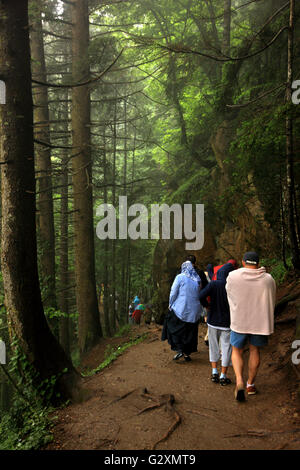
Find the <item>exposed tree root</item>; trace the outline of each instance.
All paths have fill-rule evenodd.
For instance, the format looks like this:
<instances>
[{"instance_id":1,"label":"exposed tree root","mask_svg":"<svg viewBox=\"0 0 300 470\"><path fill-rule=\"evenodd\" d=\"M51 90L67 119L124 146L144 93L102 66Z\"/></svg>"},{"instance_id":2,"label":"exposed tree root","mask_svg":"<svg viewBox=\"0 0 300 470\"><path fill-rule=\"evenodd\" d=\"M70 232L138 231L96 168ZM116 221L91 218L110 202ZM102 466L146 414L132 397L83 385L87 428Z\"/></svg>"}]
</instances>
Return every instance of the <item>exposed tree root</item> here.
<instances>
[{"instance_id":1,"label":"exposed tree root","mask_svg":"<svg viewBox=\"0 0 300 470\"><path fill-rule=\"evenodd\" d=\"M160 403L156 403L158 404L154 404L147 407L139 411L138 414L139 415L145 412L161 407L163 405Z\"/></svg>"},{"instance_id":2,"label":"exposed tree root","mask_svg":"<svg viewBox=\"0 0 300 470\"><path fill-rule=\"evenodd\" d=\"M296 321L297 317L291 317L293 318L289 318L275 321L275 325L287 324L292 323Z\"/></svg>"},{"instance_id":3,"label":"exposed tree root","mask_svg":"<svg viewBox=\"0 0 300 470\"><path fill-rule=\"evenodd\" d=\"M169 436L171 435L181 422L181 418L173 406L175 402L175 397L171 394L166 395L162 395L157 403L146 408L140 411L138 414L145 412L152 409L159 408L165 404L166 409L172 413L175 417L175 422L171 425L166 434L152 445L151 450L155 450L156 446L160 443L168 439ZM157 401L155 398L148 394L147 390L145 388L145 393L142 395L155 401Z\"/></svg>"},{"instance_id":4,"label":"exposed tree root","mask_svg":"<svg viewBox=\"0 0 300 470\"><path fill-rule=\"evenodd\" d=\"M300 428L295 428L297 429L293 429L285 431L278 431L258 430L248 430L247 432L238 434L229 435L223 436L227 438L240 437L254 437L258 438L272 436L270 435L278 434L293 433L300 432Z\"/></svg>"},{"instance_id":5,"label":"exposed tree root","mask_svg":"<svg viewBox=\"0 0 300 470\"><path fill-rule=\"evenodd\" d=\"M151 450L155 450L156 446L160 443L166 440L171 435L181 422L181 418L178 413L174 410L173 410L175 417L175 421L171 426L165 435L160 439L154 443L151 449Z\"/></svg>"},{"instance_id":6,"label":"exposed tree root","mask_svg":"<svg viewBox=\"0 0 300 470\"><path fill-rule=\"evenodd\" d=\"M297 299L300 295L300 292L298 291L295 293L287 295L277 302L275 306L275 316L281 313L287 304L292 301ZM290 292L293 291L293 288L292 288Z\"/></svg>"},{"instance_id":7,"label":"exposed tree root","mask_svg":"<svg viewBox=\"0 0 300 470\"><path fill-rule=\"evenodd\" d=\"M174 423L170 427L164 436L163 436L157 441L152 445L151 450L155 450L156 446L160 443L168 439L170 435L171 435L181 422L181 417L174 408L175 399L174 395L170 394L161 395L160 397L156 398L151 395L146 388L144 388L141 395L142 397L155 402L154 404L150 405L143 409L139 411L138 415L152 410L157 409L165 405L166 410L170 412L174 415L175 419Z\"/></svg>"},{"instance_id":8,"label":"exposed tree root","mask_svg":"<svg viewBox=\"0 0 300 470\"><path fill-rule=\"evenodd\" d=\"M124 399L131 394L136 391L136 388L132 390L128 392L127 392L121 396L111 402L110 403L110 404L115 403Z\"/></svg>"},{"instance_id":9,"label":"exposed tree root","mask_svg":"<svg viewBox=\"0 0 300 470\"><path fill-rule=\"evenodd\" d=\"M194 414L210 419L216 419L221 421L224 422L225 418L219 415L219 416L215 414L214 415L210 415L201 411L196 410L192 410L186 409L185 411L189 413ZM236 424L236 423L229 421L226 417L226 423L239 428L240 430L241 428L240 424ZM217 411L216 409L215 411Z\"/></svg>"}]
</instances>

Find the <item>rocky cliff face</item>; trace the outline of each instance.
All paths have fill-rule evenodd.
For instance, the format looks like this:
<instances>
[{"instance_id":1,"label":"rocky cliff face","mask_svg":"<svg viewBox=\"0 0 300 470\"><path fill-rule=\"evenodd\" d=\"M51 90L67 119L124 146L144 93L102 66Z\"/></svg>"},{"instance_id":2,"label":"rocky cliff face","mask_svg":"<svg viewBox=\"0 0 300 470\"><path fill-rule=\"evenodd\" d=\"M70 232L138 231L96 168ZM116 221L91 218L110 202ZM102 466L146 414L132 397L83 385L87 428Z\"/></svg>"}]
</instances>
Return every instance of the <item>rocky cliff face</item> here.
<instances>
[{"instance_id":1,"label":"rocky cliff face","mask_svg":"<svg viewBox=\"0 0 300 470\"><path fill-rule=\"evenodd\" d=\"M268 257L277 248L278 238L266 220L263 208L256 193L252 175L249 175L244 184L247 191L251 190L251 196L245 201L237 195L232 203L228 204L228 211L222 216L215 215L215 222L210 214L208 222L205 218L205 239L203 248L198 251L185 251L186 240L159 240L154 253L153 264L153 280L155 292L153 302L156 321L161 324L167 310L170 288L174 279L187 255L192 254L196 256L198 267L205 270L207 263L222 264L232 257L241 264L242 255L247 251L254 250L259 252L261 257ZM216 195L225 194L230 185L230 164L228 164L229 146L234 130L231 124L224 121L211 140L211 145L216 157L217 167L212 173L214 191Z\"/></svg>"}]
</instances>

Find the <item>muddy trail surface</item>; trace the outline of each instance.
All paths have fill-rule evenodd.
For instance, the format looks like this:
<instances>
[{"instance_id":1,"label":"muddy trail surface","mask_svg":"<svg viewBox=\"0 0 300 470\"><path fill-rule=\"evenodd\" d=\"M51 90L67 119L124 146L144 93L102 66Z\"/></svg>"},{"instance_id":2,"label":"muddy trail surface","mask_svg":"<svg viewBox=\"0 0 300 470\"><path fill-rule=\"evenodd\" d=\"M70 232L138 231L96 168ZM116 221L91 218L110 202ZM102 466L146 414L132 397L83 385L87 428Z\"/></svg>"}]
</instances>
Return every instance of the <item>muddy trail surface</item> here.
<instances>
[{"instance_id":1,"label":"muddy trail surface","mask_svg":"<svg viewBox=\"0 0 300 470\"><path fill-rule=\"evenodd\" d=\"M291 359L292 351L291 346L295 336L295 319L299 300L291 303L276 317L275 332L270 338L269 344L262 352L260 370L256 381L257 395L247 397L246 403L237 403L234 398L234 373L230 367L228 376L233 380L231 385L223 386L211 382L211 370L208 358L208 349L204 342L206 324L199 324L199 335L198 352L193 354L191 362L173 361L173 353L167 343L160 340L162 327L155 325L134 326L127 337L103 340L84 360L85 367L95 368L103 361L107 347L115 347L131 339L147 333L146 340L129 348L110 365L98 373L85 379L85 387L91 391L91 398L80 404L74 404L55 412L57 419L53 431L54 439L47 449L126 450L191 450L296 449L300 449L300 416L298 391L300 366L293 365ZM245 351L245 360L249 352Z\"/></svg>"}]
</instances>

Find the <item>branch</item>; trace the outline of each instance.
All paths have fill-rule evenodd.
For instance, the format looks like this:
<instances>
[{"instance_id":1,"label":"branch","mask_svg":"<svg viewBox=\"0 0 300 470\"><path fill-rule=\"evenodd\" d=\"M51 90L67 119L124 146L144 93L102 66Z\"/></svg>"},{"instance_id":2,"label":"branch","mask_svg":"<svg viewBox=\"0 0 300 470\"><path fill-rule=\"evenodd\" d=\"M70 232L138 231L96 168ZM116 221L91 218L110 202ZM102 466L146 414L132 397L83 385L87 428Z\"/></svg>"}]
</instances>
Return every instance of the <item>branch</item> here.
<instances>
[{"instance_id":1,"label":"branch","mask_svg":"<svg viewBox=\"0 0 300 470\"><path fill-rule=\"evenodd\" d=\"M60 39L72 40L71 39L71 37L67 36L60 35L47 30L43 29L43 34L44 34L56 37Z\"/></svg>"},{"instance_id":2,"label":"branch","mask_svg":"<svg viewBox=\"0 0 300 470\"><path fill-rule=\"evenodd\" d=\"M149 177L142 178L135 180L122 184L110 183L99 185L93 184L94 187L98 189L103 189L101 188L112 186L119 187L123 188L125 186L129 186L135 183L151 179L150 175Z\"/></svg>"},{"instance_id":3,"label":"branch","mask_svg":"<svg viewBox=\"0 0 300 470\"><path fill-rule=\"evenodd\" d=\"M56 88L73 88L88 85L97 81L103 77L115 64L122 54L124 50L123 48L121 51L110 65L99 75L94 78L87 81L75 84L56 84L38 81L36 80L32 80L33 83L43 86L51 87Z\"/></svg>"},{"instance_id":4,"label":"branch","mask_svg":"<svg viewBox=\"0 0 300 470\"><path fill-rule=\"evenodd\" d=\"M246 59L251 58L263 52L275 42L281 34L284 31L288 29L288 26L283 26L285 27L281 28L271 41L263 48L251 54L239 57L234 57L226 56L220 57L214 56L191 49L187 47L183 47L169 46L161 44L157 44L157 46L163 49L166 49L172 52L177 53L182 53L200 55L200 56L220 62L242 61Z\"/></svg>"},{"instance_id":5,"label":"branch","mask_svg":"<svg viewBox=\"0 0 300 470\"><path fill-rule=\"evenodd\" d=\"M74 147L70 146L66 146L58 145L60 146L54 145L53 145L50 143L38 140L39 139L34 139L34 142L45 147L54 149L58 148L63 149L74 149Z\"/></svg>"},{"instance_id":6,"label":"branch","mask_svg":"<svg viewBox=\"0 0 300 470\"><path fill-rule=\"evenodd\" d=\"M285 83L282 84L260 95L252 100L242 104L228 105L226 105L227 107L232 108L241 108L246 107L261 99L286 85Z\"/></svg>"}]
</instances>

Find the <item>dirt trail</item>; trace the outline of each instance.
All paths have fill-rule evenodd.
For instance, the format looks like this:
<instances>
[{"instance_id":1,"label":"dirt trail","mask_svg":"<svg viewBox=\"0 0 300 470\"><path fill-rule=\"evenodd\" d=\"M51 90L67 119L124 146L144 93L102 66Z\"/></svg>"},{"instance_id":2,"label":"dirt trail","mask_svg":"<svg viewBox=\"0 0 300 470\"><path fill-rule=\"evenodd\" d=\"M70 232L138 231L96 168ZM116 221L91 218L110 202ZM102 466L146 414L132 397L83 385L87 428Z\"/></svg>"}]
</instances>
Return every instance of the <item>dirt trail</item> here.
<instances>
[{"instance_id":1,"label":"dirt trail","mask_svg":"<svg viewBox=\"0 0 300 470\"><path fill-rule=\"evenodd\" d=\"M92 391L92 397L82 404L72 405L57 412L58 421L54 429L54 441L48 448L55 449L141 450L146 449L182 450L223 449L300 449L300 412L296 395L298 384L291 363L291 345L294 338L295 324L287 320L295 315L294 305L290 305L280 317L274 333L262 355L262 364L256 382L259 393L248 398L246 403L239 403L234 400L234 384L224 387L211 382L208 349L203 340L206 327L200 323L198 352L193 354L191 363L172 361L173 354L167 343L160 341L161 328L156 325L133 327L136 336L148 331L148 337L144 342L130 348L112 364L101 372L85 380L86 387ZM95 368L102 360L107 342L102 342L86 359L86 363ZM234 371L230 368L229 375L234 382ZM110 343L120 343L120 339L114 339Z\"/></svg>"}]
</instances>

